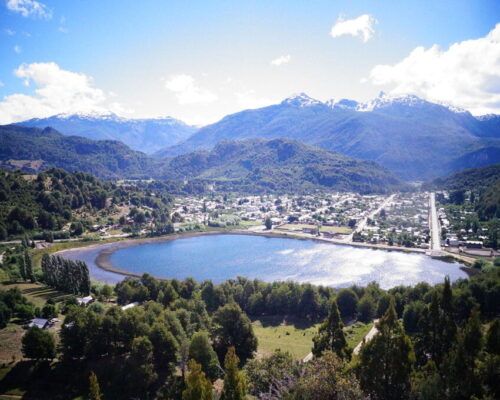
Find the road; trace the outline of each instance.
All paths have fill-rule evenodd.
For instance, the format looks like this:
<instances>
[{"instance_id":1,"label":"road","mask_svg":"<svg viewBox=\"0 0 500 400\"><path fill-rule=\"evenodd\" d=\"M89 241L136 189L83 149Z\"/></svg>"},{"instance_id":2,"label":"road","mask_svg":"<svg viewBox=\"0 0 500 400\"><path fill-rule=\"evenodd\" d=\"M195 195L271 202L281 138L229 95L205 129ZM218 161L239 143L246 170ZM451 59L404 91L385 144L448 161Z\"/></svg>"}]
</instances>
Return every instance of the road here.
<instances>
[{"instance_id":1,"label":"road","mask_svg":"<svg viewBox=\"0 0 500 400\"><path fill-rule=\"evenodd\" d=\"M430 220L429 226L431 233L431 252L441 252L442 248L441 247L441 232L439 227L439 223L437 213L435 201L435 194L433 191L430 195L429 208L430 206Z\"/></svg>"},{"instance_id":2,"label":"road","mask_svg":"<svg viewBox=\"0 0 500 400\"><path fill-rule=\"evenodd\" d=\"M379 207L371 212L359 222L353 232L344 239L344 241L348 242L352 242L354 233L357 233L362 231L366 225L368 221L368 219L371 219L390 203L394 198L396 194L393 194L387 198L381 203Z\"/></svg>"},{"instance_id":3,"label":"road","mask_svg":"<svg viewBox=\"0 0 500 400\"><path fill-rule=\"evenodd\" d=\"M369 342L375 335L378 331L377 327L376 327L379 320L377 319L376 318L372 327L369 332L365 335L364 340L365 343ZM353 354L357 355L361 349L362 343L363 345L363 340L354 348L353 353Z\"/></svg>"}]
</instances>

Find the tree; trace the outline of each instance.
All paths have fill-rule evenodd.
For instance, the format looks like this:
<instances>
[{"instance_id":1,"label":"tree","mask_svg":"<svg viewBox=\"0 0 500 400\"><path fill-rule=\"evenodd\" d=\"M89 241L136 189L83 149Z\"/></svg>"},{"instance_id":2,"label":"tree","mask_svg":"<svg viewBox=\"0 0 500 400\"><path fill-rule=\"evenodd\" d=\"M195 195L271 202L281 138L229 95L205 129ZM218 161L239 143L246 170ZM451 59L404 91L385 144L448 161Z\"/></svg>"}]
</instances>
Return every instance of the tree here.
<instances>
[{"instance_id":1,"label":"tree","mask_svg":"<svg viewBox=\"0 0 500 400\"><path fill-rule=\"evenodd\" d=\"M210 380L205 377L205 374L202 370L201 365L197 363L193 360L190 360L188 364L188 369L189 371L185 380L186 388L182 393L182 400L213 400L213 389Z\"/></svg>"},{"instance_id":2,"label":"tree","mask_svg":"<svg viewBox=\"0 0 500 400\"><path fill-rule=\"evenodd\" d=\"M323 356L308 363L301 377L291 390L293 394L292 398L298 400L324 400L328 399L335 400L354 400L363 399L364 397L357 379L351 372L346 371L345 364L334 353L327 351Z\"/></svg>"},{"instance_id":3,"label":"tree","mask_svg":"<svg viewBox=\"0 0 500 400\"><path fill-rule=\"evenodd\" d=\"M178 357L179 346L178 342L172 334L165 326L159 323L155 323L152 328L149 336L153 347L154 361L157 369L165 369L171 372L175 367Z\"/></svg>"},{"instance_id":4,"label":"tree","mask_svg":"<svg viewBox=\"0 0 500 400\"><path fill-rule=\"evenodd\" d=\"M265 226L267 230L271 230L272 228L272 222L271 218L267 217L265 220Z\"/></svg>"},{"instance_id":5,"label":"tree","mask_svg":"<svg viewBox=\"0 0 500 400\"><path fill-rule=\"evenodd\" d=\"M21 276L21 278L25 281L27 280L27 276L26 265L24 256L18 258L18 262L19 272Z\"/></svg>"},{"instance_id":6,"label":"tree","mask_svg":"<svg viewBox=\"0 0 500 400\"><path fill-rule=\"evenodd\" d=\"M373 299L370 295L364 295L361 299L358 304L358 319L363 322L367 323L373 320L375 313L375 303Z\"/></svg>"},{"instance_id":7,"label":"tree","mask_svg":"<svg viewBox=\"0 0 500 400\"><path fill-rule=\"evenodd\" d=\"M405 334L397 318L393 299L391 298L388 309L378 324L378 333L367 343L362 346L360 354L360 362L357 370L362 389L375 400L392 399L405 399L409 398L410 380L410 374L415 358L411 341Z\"/></svg>"},{"instance_id":8,"label":"tree","mask_svg":"<svg viewBox=\"0 0 500 400\"><path fill-rule=\"evenodd\" d=\"M2 329L6 327L11 317L11 309L2 301L0 301L0 329Z\"/></svg>"},{"instance_id":9,"label":"tree","mask_svg":"<svg viewBox=\"0 0 500 400\"><path fill-rule=\"evenodd\" d=\"M290 353L276 350L271 356L263 358L250 360L245 367L246 375L248 379L249 388L249 393L259 398L263 398L264 394L273 393L278 390L282 386L282 382L295 379L299 376L301 369L301 363L295 359Z\"/></svg>"},{"instance_id":10,"label":"tree","mask_svg":"<svg viewBox=\"0 0 500 400\"><path fill-rule=\"evenodd\" d=\"M36 282L35 276L34 276L32 259L30 254L27 248L24 252L24 262L26 277L28 279L33 283Z\"/></svg>"},{"instance_id":11,"label":"tree","mask_svg":"<svg viewBox=\"0 0 500 400\"><path fill-rule=\"evenodd\" d=\"M221 400L243 400L246 395L246 378L243 372L238 369L239 359L236 354L234 347L229 347L224 363L225 371L224 382L224 386L221 397Z\"/></svg>"},{"instance_id":12,"label":"tree","mask_svg":"<svg viewBox=\"0 0 500 400\"><path fill-rule=\"evenodd\" d=\"M146 336L141 336L133 339L131 346L131 350L129 358L127 361L127 369L129 376L128 380L129 384L130 392L143 395L148 389L151 384L156 380L157 376L154 371L153 360L153 346L150 340Z\"/></svg>"},{"instance_id":13,"label":"tree","mask_svg":"<svg viewBox=\"0 0 500 400\"><path fill-rule=\"evenodd\" d=\"M252 323L247 316L236 303L232 302L218 309L214 315L213 320L215 326L214 333L214 347L220 360L231 346L235 347L238 356L243 363L252 357L257 348L257 339L253 331Z\"/></svg>"},{"instance_id":14,"label":"tree","mask_svg":"<svg viewBox=\"0 0 500 400\"><path fill-rule=\"evenodd\" d=\"M339 291L336 297L336 301L340 314L343 319L348 318L354 318L357 312L358 304L358 297L355 292L351 289L343 289Z\"/></svg>"},{"instance_id":15,"label":"tree","mask_svg":"<svg viewBox=\"0 0 500 400\"><path fill-rule=\"evenodd\" d=\"M33 326L26 332L22 339L22 350L24 357L37 360L52 360L56 354L55 341L52 335L46 331Z\"/></svg>"},{"instance_id":16,"label":"tree","mask_svg":"<svg viewBox=\"0 0 500 400\"><path fill-rule=\"evenodd\" d=\"M196 333L192 336L189 348L189 357L201 365L202 369L211 380L215 380L219 375L220 368L217 356L212 346L207 332L201 331Z\"/></svg>"},{"instance_id":17,"label":"tree","mask_svg":"<svg viewBox=\"0 0 500 400\"><path fill-rule=\"evenodd\" d=\"M350 352L348 348L347 343L343 329L343 323L342 323L336 301L334 299L331 303L330 311L328 316L318 329L318 333L313 339L313 347L312 351L315 357L320 357L323 352L328 350L335 353L342 359L350 358Z\"/></svg>"},{"instance_id":18,"label":"tree","mask_svg":"<svg viewBox=\"0 0 500 400\"><path fill-rule=\"evenodd\" d=\"M99 383L96 375L92 370L89 376L89 400L102 400L102 395L100 389Z\"/></svg>"}]
</instances>

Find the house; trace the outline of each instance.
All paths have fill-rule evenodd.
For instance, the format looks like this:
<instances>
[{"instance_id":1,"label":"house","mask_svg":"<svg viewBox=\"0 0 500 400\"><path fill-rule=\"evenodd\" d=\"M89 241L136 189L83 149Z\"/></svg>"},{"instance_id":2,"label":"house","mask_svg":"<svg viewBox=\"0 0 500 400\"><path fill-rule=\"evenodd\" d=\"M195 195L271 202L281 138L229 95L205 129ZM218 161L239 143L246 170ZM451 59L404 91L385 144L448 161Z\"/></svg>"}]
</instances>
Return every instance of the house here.
<instances>
[{"instance_id":1,"label":"house","mask_svg":"<svg viewBox=\"0 0 500 400\"><path fill-rule=\"evenodd\" d=\"M46 329L51 326L48 319L40 318L33 318L28 325L29 328L36 327L40 329Z\"/></svg>"},{"instance_id":2,"label":"house","mask_svg":"<svg viewBox=\"0 0 500 400\"><path fill-rule=\"evenodd\" d=\"M89 296L84 297L80 298L77 298L77 301L78 305L82 306L86 306L94 301L93 297L89 295Z\"/></svg>"}]
</instances>

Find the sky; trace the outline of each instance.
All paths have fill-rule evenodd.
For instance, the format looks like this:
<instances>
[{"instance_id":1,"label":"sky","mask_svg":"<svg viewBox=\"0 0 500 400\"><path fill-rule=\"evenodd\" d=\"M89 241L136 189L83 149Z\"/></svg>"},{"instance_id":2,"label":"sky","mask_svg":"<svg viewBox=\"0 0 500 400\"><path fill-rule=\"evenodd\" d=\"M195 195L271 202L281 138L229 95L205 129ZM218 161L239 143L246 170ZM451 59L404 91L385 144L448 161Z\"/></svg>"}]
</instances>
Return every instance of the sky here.
<instances>
[{"instance_id":1,"label":"sky","mask_svg":"<svg viewBox=\"0 0 500 400\"><path fill-rule=\"evenodd\" d=\"M228 114L249 108L256 108L276 103L293 94L303 92L319 100L348 98L366 102L383 91L392 95L415 94L428 100L466 109L477 115L500 112L500 0L420 0L236 1L154 1L104 0L99 1L1 0L0 7L0 124L64 113L114 113L127 118L175 117L191 124L202 125L214 122Z\"/></svg>"}]
</instances>

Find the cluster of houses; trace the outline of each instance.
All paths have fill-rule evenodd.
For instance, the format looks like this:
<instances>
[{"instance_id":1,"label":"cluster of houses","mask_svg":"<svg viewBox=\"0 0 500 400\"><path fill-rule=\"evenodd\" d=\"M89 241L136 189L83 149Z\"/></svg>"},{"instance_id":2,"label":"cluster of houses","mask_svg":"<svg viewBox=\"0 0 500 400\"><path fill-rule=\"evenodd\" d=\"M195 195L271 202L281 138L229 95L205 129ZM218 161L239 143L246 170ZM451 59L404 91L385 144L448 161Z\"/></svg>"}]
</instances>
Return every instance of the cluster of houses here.
<instances>
[{"instance_id":1,"label":"cluster of houses","mask_svg":"<svg viewBox=\"0 0 500 400\"><path fill-rule=\"evenodd\" d=\"M359 234L355 236L354 240L362 242L367 242L377 244L397 245L408 247L416 247L425 249L429 247L429 193L421 192L423 193L400 193L395 195L389 203L385 205L383 209L367 221L367 223L363 228Z\"/></svg>"}]
</instances>

